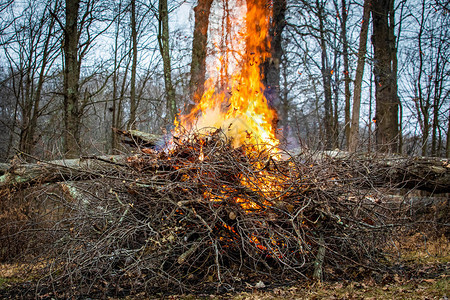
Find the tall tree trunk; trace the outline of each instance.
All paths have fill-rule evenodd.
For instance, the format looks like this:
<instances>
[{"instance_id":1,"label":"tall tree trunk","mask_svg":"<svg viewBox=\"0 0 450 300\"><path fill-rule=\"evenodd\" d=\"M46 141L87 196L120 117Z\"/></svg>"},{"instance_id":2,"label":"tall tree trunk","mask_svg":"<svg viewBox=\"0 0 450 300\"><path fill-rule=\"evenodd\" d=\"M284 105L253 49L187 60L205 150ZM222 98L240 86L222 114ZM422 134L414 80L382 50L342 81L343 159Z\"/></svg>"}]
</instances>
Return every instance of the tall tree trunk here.
<instances>
[{"instance_id":1,"label":"tall tree trunk","mask_svg":"<svg viewBox=\"0 0 450 300\"><path fill-rule=\"evenodd\" d=\"M123 109L122 111L123 104L125 100L125 94L127 90L127 81L130 63L131 63L131 59L128 59L125 67L125 71L122 80L120 91L119 100L117 105L118 107L116 119L116 123L114 127L116 128L120 128L125 125L122 123L123 119Z\"/></svg>"},{"instance_id":2,"label":"tall tree trunk","mask_svg":"<svg viewBox=\"0 0 450 300\"><path fill-rule=\"evenodd\" d=\"M419 66L417 71L418 75L417 76L416 98L415 104L422 133L422 137L421 152L422 156L426 156L428 148L429 128L429 113L430 105L428 99L428 97L424 97L423 93L422 80L422 76L424 72L424 54L422 44L423 33L425 24L425 13L426 5L425 0L422 1L421 18L417 40L418 40L419 60Z\"/></svg>"},{"instance_id":3,"label":"tall tree trunk","mask_svg":"<svg viewBox=\"0 0 450 300\"><path fill-rule=\"evenodd\" d=\"M339 115L338 111L339 103L339 91L340 81L339 74L338 70L340 69L340 63L338 59L340 55L339 50L339 46L333 46L334 50L334 56L333 67L330 73L334 78L332 86L333 93L334 97L333 102L333 107L332 111L333 111L332 117L333 121L332 126L333 130L332 137L332 149L335 149L339 147L338 134L339 136ZM337 28L335 28L335 32L337 32Z\"/></svg>"},{"instance_id":4,"label":"tall tree trunk","mask_svg":"<svg viewBox=\"0 0 450 300\"><path fill-rule=\"evenodd\" d=\"M115 133L114 128L117 128L117 120L119 115L120 105L117 105L118 91L117 92L118 84L118 76L120 64L118 61L119 42L119 38L121 19L119 16L117 19L115 36L114 43L114 68L112 80L113 81L112 100L112 105L111 109L112 115L110 133L111 139L110 137L111 145L111 153L115 155L115 150L118 146L117 134ZM122 1L119 1L118 6L118 12L121 13L122 9Z\"/></svg>"},{"instance_id":5,"label":"tall tree trunk","mask_svg":"<svg viewBox=\"0 0 450 300\"><path fill-rule=\"evenodd\" d=\"M350 89L350 85L349 62L348 46L347 33L347 26L348 12L347 7L346 0L342 0L341 8L342 12L341 27L341 34L343 46L343 53L344 75L345 105L344 109L345 113L345 128L344 133L345 131L346 142L347 148L349 148L350 130L351 126L350 113L350 100L351 96Z\"/></svg>"},{"instance_id":6,"label":"tall tree trunk","mask_svg":"<svg viewBox=\"0 0 450 300\"><path fill-rule=\"evenodd\" d=\"M395 116L392 112L392 116L394 120L392 126L396 126L396 134L391 137L396 139L396 152L401 154L403 145L401 126L401 120L399 120L399 111L402 117L402 112L400 98L398 95L398 68L397 49L397 45L395 33L395 11L394 4L395 0L390 0L389 27L389 34L390 48L392 71L391 91L393 99L393 104L395 108ZM400 25L401 23L402 15L400 15ZM400 26L399 30L398 34L400 34Z\"/></svg>"},{"instance_id":7,"label":"tall tree trunk","mask_svg":"<svg viewBox=\"0 0 450 300\"><path fill-rule=\"evenodd\" d=\"M282 58L282 62L283 70L282 68L283 84L283 92L281 96L281 106L278 112L280 115L281 123L283 131L282 130L284 141L286 141L291 133L289 124L288 115L290 107L289 102L289 81L288 76L289 78L289 72L287 66L287 57L283 53Z\"/></svg>"},{"instance_id":8,"label":"tall tree trunk","mask_svg":"<svg viewBox=\"0 0 450 300\"><path fill-rule=\"evenodd\" d=\"M449 108L448 125L448 126L446 138L446 157L449 158L450 158L450 110Z\"/></svg>"},{"instance_id":9,"label":"tall tree trunk","mask_svg":"<svg viewBox=\"0 0 450 300\"><path fill-rule=\"evenodd\" d=\"M431 156L438 156L437 141L437 129L439 125L439 121L438 117L439 113L439 100L437 90L439 89L438 84L439 83L435 82L435 94L433 100L433 112L432 133L431 154ZM435 67L438 68L438 66Z\"/></svg>"},{"instance_id":10,"label":"tall tree trunk","mask_svg":"<svg viewBox=\"0 0 450 300\"><path fill-rule=\"evenodd\" d=\"M374 66L376 101L376 113L375 117L376 123L376 137L377 149L382 152L398 152L398 136L399 132L398 127L398 102L396 76L393 64L395 63L394 56L396 56L395 45L390 26L396 25L392 23L394 11L393 0L372 0L373 35L372 40L374 51Z\"/></svg>"},{"instance_id":11,"label":"tall tree trunk","mask_svg":"<svg viewBox=\"0 0 450 300\"><path fill-rule=\"evenodd\" d=\"M361 96L363 73L364 75L365 58L367 47L367 40L369 23L370 13L370 7L369 9L370 0L364 0L363 13L363 18L361 24L361 28L359 40L358 56L356 72L354 86L354 91L351 123L349 139L349 151L356 152L359 141L359 124L360 114Z\"/></svg>"},{"instance_id":12,"label":"tall tree trunk","mask_svg":"<svg viewBox=\"0 0 450 300\"><path fill-rule=\"evenodd\" d=\"M280 69L281 57L283 53L282 44L282 33L286 23L285 19L286 7L286 0L274 0L273 3L272 19L270 25L269 31L270 49L269 48L270 57L265 60L262 65L263 71L263 81L265 88L265 95L270 105L278 109L281 103L280 96ZM281 126L284 130L287 125L286 120L288 116L281 116Z\"/></svg>"},{"instance_id":13,"label":"tall tree trunk","mask_svg":"<svg viewBox=\"0 0 450 300\"><path fill-rule=\"evenodd\" d=\"M395 87L395 94L397 97L399 111L398 142L398 153L402 154L403 150L403 107L399 96L398 95L398 76L397 78L398 70L398 66L397 51L399 43L401 31L402 31L402 22L404 18L403 16L404 8L406 4L406 0L402 0L401 3L400 13L399 17L399 21L397 25L398 29L396 38L395 33L395 10L390 16L390 29L391 39L393 43L394 50L392 51L393 57L392 56L393 64L392 62L395 79L394 81ZM392 0L392 8L394 11L394 0Z\"/></svg>"},{"instance_id":14,"label":"tall tree trunk","mask_svg":"<svg viewBox=\"0 0 450 300\"><path fill-rule=\"evenodd\" d=\"M316 4L318 12L317 14L319 21L320 46L321 48L321 69L324 92L324 100L325 118L324 116L325 134L326 141L325 148L328 149L333 149L333 119L332 102L331 79L331 71L328 65L326 42L324 23L325 16L324 13L324 4L319 2L319 0L316 0Z\"/></svg>"},{"instance_id":15,"label":"tall tree trunk","mask_svg":"<svg viewBox=\"0 0 450 300\"><path fill-rule=\"evenodd\" d=\"M210 10L213 0L198 0L198 5L194 8L195 18L192 51L192 58L190 74L191 76L189 85L191 98L195 104L199 103L204 91L205 76L206 70L206 61L208 33L209 20Z\"/></svg>"},{"instance_id":16,"label":"tall tree trunk","mask_svg":"<svg viewBox=\"0 0 450 300\"><path fill-rule=\"evenodd\" d=\"M221 57L222 55L220 70L219 82L219 86L220 90L225 90L228 84L229 74L228 68L230 55L231 53L230 49L232 49L231 40L231 23L229 3L230 0L223 0L223 15L221 21L221 28L220 35L221 33L220 52Z\"/></svg>"},{"instance_id":17,"label":"tall tree trunk","mask_svg":"<svg viewBox=\"0 0 450 300\"><path fill-rule=\"evenodd\" d=\"M80 152L80 123L79 102L79 85L80 67L78 59L78 51L79 33L77 19L78 19L80 0L66 0L66 21L64 31L64 60L65 64L64 69L64 125L65 129L63 134L64 140L63 147L64 153L67 158L73 158L78 156Z\"/></svg>"},{"instance_id":18,"label":"tall tree trunk","mask_svg":"<svg viewBox=\"0 0 450 300\"><path fill-rule=\"evenodd\" d=\"M373 81L374 83L373 76L374 78L373 70L373 66L371 65L370 69L369 92L369 114L370 118L368 126L368 143L367 147L369 154L372 150L373 146L373 133L372 126L375 121L376 121L375 117L376 116L372 117L373 113Z\"/></svg>"},{"instance_id":19,"label":"tall tree trunk","mask_svg":"<svg viewBox=\"0 0 450 300\"><path fill-rule=\"evenodd\" d=\"M128 129L136 129L136 111L137 107L136 100L136 81L137 59L137 39L136 16L136 9L135 0L131 0L131 26L132 48L132 64L131 68L130 99L130 115L128 123Z\"/></svg>"},{"instance_id":20,"label":"tall tree trunk","mask_svg":"<svg viewBox=\"0 0 450 300\"><path fill-rule=\"evenodd\" d=\"M117 147L117 140L116 135L114 131L114 128L116 124L117 112L117 98L118 66L117 58L118 44L118 29L117 29L114 47L114 62L113 81L112 102L111 113L112 111L111 127L110 131L111 139L111 153L114 154Z\"/></svg>"},{"instance_id":21,"label":"tall tree trunk","mask_svg":"<svg viewBox=\"0 0 450 300\"><path fill-rule=\"evenodd\" d=\"M31 137L30 136L30 127L31 115L33 106L32 87L32 82L34 78L33 73L32 67L33 63L32 59L35 53L34 52L33 47L29 47L28 57L23 68L24 68L21 72L23 72L25 77L24 83L21 87L24 91L22 95L21 107L22 115L19 138L19 148L21 152L29 153ZM34 38L30 36L30 39Z\"/></svg>"},{"instance_id":22,"label":"tall tree trunk","mask_svg":"<svg viewBox=\"0 0 450 300\"><path fill-rule=\"evenodd\" d=\"M170 55L169 34L168 9L167 0L159 0L159 15L158 40L159 46L163 61L164 75L165 87L167 99L166 106L167 116L168 122L172 124L177 114L177 110L175 94L175 90L172 83L171 74L171 64Z\"/></svg>"},{"instance_id":23,"label":"tall tree trunk","mask_svg":"<svg viewBox=\"0 0 450 300\"><path fill-rule=\"evenodd\" d=\"M442 81L443 83L441 72L441 59L442 43L443 42L439 41L438 52L436 56L435 70L434 79L433 112L432 135L432 139L431 156L438 156L440 150L437 144L437 132L439 125L439 109L441 104L442 86ZM442 36L440 35L438 40L442 40Z\"/></svg>"}]
</instances>

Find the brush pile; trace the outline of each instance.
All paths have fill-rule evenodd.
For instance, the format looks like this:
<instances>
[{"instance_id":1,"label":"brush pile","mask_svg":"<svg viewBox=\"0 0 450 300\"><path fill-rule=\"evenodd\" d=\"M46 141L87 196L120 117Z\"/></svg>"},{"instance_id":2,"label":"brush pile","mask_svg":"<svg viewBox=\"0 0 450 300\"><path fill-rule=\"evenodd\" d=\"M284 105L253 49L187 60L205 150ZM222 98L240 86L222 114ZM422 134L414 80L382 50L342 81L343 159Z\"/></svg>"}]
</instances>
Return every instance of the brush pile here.
<instances>
[{"instance_id":1,"label":"brush pile","mask_svg":"<svg viewBox=\"0 0 450 300\"><path fill-rule=\"evenodd\" d=\"M89 180L65 182L60 192L49 189L49 184L33 188L32 193L48 201L59 202L64 208L46 229L54 234L48 250L42 257L46 267L43 277L34 291L42 294L50 291L57 297L104 295L122 295L141 292L150 294L173 292L194 292L203 290L228 291L260 282L275 284L302 278L337 279L355 275L364 267L371 269L377 268L381 254L380 250L391 229L389 207L382 203L382 195L366 188L370 183L366 177L357 177L351 166L323 158L319 161L306 154L293 157L279 150L253 145L234 148L221 131L199 132L176 140L172 150L157 152L151 149L142 149L123 164L115 163L100 176Z\"/></svg>"}]
</instances>

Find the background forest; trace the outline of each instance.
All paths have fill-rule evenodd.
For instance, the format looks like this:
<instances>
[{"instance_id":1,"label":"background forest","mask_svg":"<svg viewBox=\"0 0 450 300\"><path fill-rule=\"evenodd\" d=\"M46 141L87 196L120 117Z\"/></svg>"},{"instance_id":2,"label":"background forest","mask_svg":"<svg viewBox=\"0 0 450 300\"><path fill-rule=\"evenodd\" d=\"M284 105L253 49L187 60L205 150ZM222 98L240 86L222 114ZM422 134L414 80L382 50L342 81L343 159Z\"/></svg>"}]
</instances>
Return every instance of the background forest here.
<instances>
[{"instance_id":1,"label":"background forest","mask_svg":"<svg viewBox=\"0 0 450 300\"><path fill-rule=\"evenodd\" d=\"M52 159L90 154L121 152L121 148L112 129L136 129L162 135L169 130L177 112L185 113L195 102L205 80L215 71L206 67L209 58L215 56L229 57L226 50L236 37L233 20L236 6L246 5L244 0L152 0L148 1L108 0L2 0L0 7L0 161L8 161L17 153L26 153L40 159ZM371 1L367 0L274 0L266 2L274 9L272 24L272 63L275 71L272 105L278 110L280 139L290 147L307 146L314 149L338 149L365 151L379 150L410 155L439 156L450 157L450 41L450 6L446 1L432 0ZM228 76L224 58L220 76Z\"/></svg>"}]
</instances>

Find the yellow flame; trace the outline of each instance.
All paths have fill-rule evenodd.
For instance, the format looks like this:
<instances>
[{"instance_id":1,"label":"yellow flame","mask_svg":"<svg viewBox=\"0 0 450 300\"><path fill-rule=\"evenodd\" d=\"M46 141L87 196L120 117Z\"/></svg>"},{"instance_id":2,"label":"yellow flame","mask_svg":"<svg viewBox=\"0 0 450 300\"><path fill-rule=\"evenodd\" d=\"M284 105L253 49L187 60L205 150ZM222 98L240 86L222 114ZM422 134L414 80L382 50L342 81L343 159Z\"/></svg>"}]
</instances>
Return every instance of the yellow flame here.
<instances>
[{"instance_id":1,"label":"yellow flame","mask_svg":"<svg viewBox=\"0 0 450 300\"><path fill-rule=\"evenodd\" d=\"M272 158L277 159L276 148L279 143L275 134L276 113L269 105L264 93L263 75L261 66L270 56L269 29L271 14L268 0L247 0L247 4L233 10L233 14L239 11L240 15L232 20L233 28L231 34L231 40L224 54L208 60L208 74L212 76L204 83L205 91L193 110L189 114L181 116L175 123L174 136L180 135L201 129L210 128L213 133L219 127L232 142L235 148L246 144L245 150L247 155L252 158L254 154L259 157L260 151L265 150ZM255 160L254 165L255 170L260 170L253 174L240 174L240 183L260 195L262 199L269 199L257 203L246 197L233 196L233 200L247 213L257 212L273 205L279 194L282 178L271 175L267 168L270 162ZM229 187L224 184L222 191L214 193L206 190L202 196L212 202L229 201ZM204 141L200 140L200 151L198 161L208 160L209 153L204 153ZM264 246L253 234L250 238L259 249L266 251L268 246ZM213 36L212 40L216 50L220 49L217 36ZM276 244L276 240L272 239L272 243Z\"/></svg>"},{"instance_id":2,"label":"yellow flame","mask_svg":"<svg viewBox=\"0 0 450 300\"><path fill-rule=\"evenodd\" d=\"M226 49L226 56L230 53L237 54L238 60L235 66L223 66L223 56L215 59L207 68L217 69L217 74L233 72L229 78L225 78L228 88L220 90L216 87L219 77L210 77L205 84L205 91L196 107L187 115L181 116L175 133L179 132L180 127L188 131L207 127L216 128L221 128L224 132L233 142L233 147L238 147L244 144L265 144L267 148L279 145L275 133L274 123L276 119L276 112L270 108L264 95L264 88L260 65L270 56L269 49L268 31L271 12L266 0L248 0L246 6L240 8L241 14L240 19L233 20L233 24L241 24L238 33L233 36L235 40L230 43L233 49ZM227 68L225 72L220 72L220 68Z\"/></svg>"}]
</instances>

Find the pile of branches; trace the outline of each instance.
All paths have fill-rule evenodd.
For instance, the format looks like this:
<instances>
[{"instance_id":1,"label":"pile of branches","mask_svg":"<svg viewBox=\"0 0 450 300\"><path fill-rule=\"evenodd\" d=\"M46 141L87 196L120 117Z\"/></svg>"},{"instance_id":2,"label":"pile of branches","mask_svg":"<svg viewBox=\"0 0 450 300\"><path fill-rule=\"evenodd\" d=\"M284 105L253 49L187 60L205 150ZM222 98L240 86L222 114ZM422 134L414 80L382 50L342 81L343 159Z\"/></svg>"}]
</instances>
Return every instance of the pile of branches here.
<instances>
[{"instance_id":1,"label":"pile of branches","mask_svg":"<svg viewBox=\"0 0 450 300\"><path fill-rule=\"evenodd\" d=\"M55 232L54 239L43 257L45 271L35 290L39 293L51 291L58 297L81 295L120 295L142 292L151 294L173 292L193 292L208 289L215 291L229 291L257 283L274 284L293 279L339 279L358 275L362 268L374 270L380 266L381 250L392 228L390 209L382 202L382 195L365 188L371 183L365 176L358 177L348 166L324 159L317 161L312 154L290 157L288 153L262 145L245 145L234 149L221 130L211 132L199 132L175 140L171 150L159 151L142 149L122 163L112 163L102 176L88 180L64 183L60 192L41 192L40 197L63 204L64 209L47 229Z\"/></svg>"}]
</instances>

